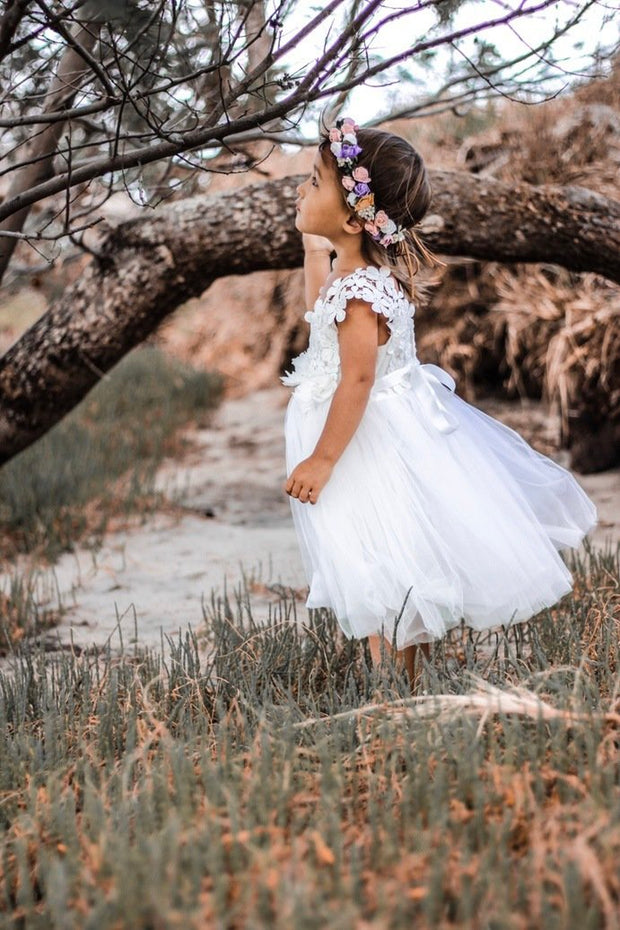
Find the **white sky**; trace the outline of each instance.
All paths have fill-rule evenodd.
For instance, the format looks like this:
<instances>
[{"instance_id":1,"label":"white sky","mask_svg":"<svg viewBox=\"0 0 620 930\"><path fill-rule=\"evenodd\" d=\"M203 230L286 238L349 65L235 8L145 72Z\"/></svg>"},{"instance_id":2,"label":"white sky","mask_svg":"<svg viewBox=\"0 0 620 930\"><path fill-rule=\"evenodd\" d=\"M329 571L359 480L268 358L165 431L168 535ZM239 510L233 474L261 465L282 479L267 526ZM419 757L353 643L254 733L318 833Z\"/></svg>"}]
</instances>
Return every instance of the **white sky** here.
<instances>
[{"instance_id":1,"label":"white sky","mask_svg":"<svg viewBox=\"0 0 620 930\"><path fill-rule=\"evenodd\" d=\"M560 59L556 82L552 85L545 85L547 94L556 92L575 78L561 71L580 72L588 65L597 46L617 44L620 39L620 0L600 0L569 33L554 43L555 59ZM452 54L455 61L463 60L458 52L443 47L435 58L432 71L422 69L412 60L404 64L418 83L393 83L387 86L389 78L378 76L368 84L353 90L348 110L361 122L388 111L394 105L435 92L441 86ZM480 33L480 37L494 44L504 57L514 57L526 51L527 45L536 46L558 26L571 18L583 3L578 0L560 0L553 6L541 12ZM383 28L372 46L372 51L388 58L421 40L432 38L437 16L430 10L415 11L413 0L386 0L379 11L381 16L409 5L413 8L401 18ZM520 0L471 0L455 16L453 28L459 29L502 17L509 10L520 4ZM329 24L333 31L337 30L339 19L335 16L307 38L288 63L289 68L305 70L321 52ZM283 42L317 14L321 7L316 3L298 6L294 14L287 18L282 38ZM327 102L325 97L315 108L302 125L312 136L316 130L316 115ZM469 56L475 55L474 36L459 40L458 47ZM534 5L535 0L525 0L526 7Z\"/></svg>"}]
</instances>

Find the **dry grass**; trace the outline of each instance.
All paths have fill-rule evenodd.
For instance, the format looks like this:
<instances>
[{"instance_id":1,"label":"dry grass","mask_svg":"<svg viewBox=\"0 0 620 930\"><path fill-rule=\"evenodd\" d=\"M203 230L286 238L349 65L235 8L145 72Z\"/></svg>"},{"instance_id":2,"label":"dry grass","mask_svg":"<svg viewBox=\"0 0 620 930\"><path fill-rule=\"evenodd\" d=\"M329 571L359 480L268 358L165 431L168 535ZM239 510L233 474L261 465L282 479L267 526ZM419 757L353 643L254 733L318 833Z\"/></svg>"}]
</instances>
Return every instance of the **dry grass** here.
<instances>
[{"instance_id":1,"label":"dry grass","mask_svg":"<svg viewBox=\"0 0 620 930\"><path fill-rule=\"evenodd\" d=\"M506 386L508 391L515 390L523 394L522 371L527 371L531 380L541 385L544 398L548 403L558 399L564 438L569 435L569 412L577 406L593 406L592 415L596 414L603 420L620 417L620 289L592 274L582 276L577 289L568 274L535 269L520 280L506 270L498 270L496 277L499 300L492 312L503 317L506 328L506 362L510 371Z\"/></svg>"},{"instance_id":2,"label":"dry grass","mask_svg":"<svg viewBox=\"0 0 620 930\"><path fill-rule=\"evenodd\" d=\"M571 561L575 592L527 623L482 635L459 627L434 646L423 680L430 694L410 699L403 676L388 667L382 677L370 669L362 643L345 641L328 611L313 611L305 630L296 621L296 593L282 590L267 625L255 624L248 591L213 600L205 610L211 649L205 656L191 633L169 642L169 653L44 657L24 651L10 674L0 675L0 914L16 928L63 927L104 930L213 927L318 930L417 927L569 928L617 930L620 898L618 805L620 801L620 546L615 553L591 550Z\"/></svg>"}]
</instances>

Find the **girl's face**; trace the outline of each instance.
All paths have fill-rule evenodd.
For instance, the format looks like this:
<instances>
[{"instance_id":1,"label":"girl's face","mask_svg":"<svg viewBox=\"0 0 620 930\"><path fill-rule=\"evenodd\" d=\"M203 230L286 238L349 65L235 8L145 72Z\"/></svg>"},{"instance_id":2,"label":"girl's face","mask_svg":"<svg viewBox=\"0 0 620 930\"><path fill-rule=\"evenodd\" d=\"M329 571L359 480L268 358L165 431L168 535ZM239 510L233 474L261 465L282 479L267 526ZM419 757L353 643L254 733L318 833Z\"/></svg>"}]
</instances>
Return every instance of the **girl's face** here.
<instances>
[{"instance_id":1,"label":"girl's face","mask_svg":"<svg viewBox=\"0 0 620 930\"><path fill-rule=\"evenodd\" d=\"M296 216L296 228L303 233L324 236L333 241L335 237L342 236L342 226L350 216L343 201L334 172L322 161L320 154L317 149L311 175L297 187Z\"/></svg>"}]
</instances>

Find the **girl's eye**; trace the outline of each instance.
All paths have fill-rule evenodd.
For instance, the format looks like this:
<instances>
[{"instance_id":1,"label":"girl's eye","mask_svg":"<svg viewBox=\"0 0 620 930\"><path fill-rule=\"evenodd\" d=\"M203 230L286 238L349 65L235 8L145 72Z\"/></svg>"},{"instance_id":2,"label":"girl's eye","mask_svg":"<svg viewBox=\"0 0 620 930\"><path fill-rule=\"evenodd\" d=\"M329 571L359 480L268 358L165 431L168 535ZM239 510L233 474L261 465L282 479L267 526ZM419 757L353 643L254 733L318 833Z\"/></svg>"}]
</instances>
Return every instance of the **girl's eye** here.
<instances>
[{"instance_id":1,"label":"girl's eye","mask_svg":"<svg viewBox=\"0 0 620 930\"><path fill-rule=\"evenodd\" d=\"M312 176L312 185L316 187L318 187L318 183L316 180L315 176Z\"/></svg>"}]
</instances>

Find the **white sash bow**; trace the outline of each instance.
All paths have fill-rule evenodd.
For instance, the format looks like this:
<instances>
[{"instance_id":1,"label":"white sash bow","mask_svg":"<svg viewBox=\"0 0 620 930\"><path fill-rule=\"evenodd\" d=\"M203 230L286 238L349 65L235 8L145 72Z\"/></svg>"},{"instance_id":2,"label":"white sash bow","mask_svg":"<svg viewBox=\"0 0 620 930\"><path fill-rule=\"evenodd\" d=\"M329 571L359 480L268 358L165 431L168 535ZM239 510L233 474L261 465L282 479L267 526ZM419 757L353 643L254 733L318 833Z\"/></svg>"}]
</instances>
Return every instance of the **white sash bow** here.
<instances>
[{"instance_id":1,"label":"white sash bow","mask_svg":"<svg viewBox=\"0 0 620 930\"><path fill-rule=\"evenodd\" d=\"M459 422L445 401L445 389L454 392L456 384L451 375L439 366L429 363L422 364L416 360L412 360L404 366L376 379L371 390L371 397L382 399L394 393L402 393L407 390L412 390L416 400L436 429L446 434L458 428Z\"/></svg>"}]
</instances>

